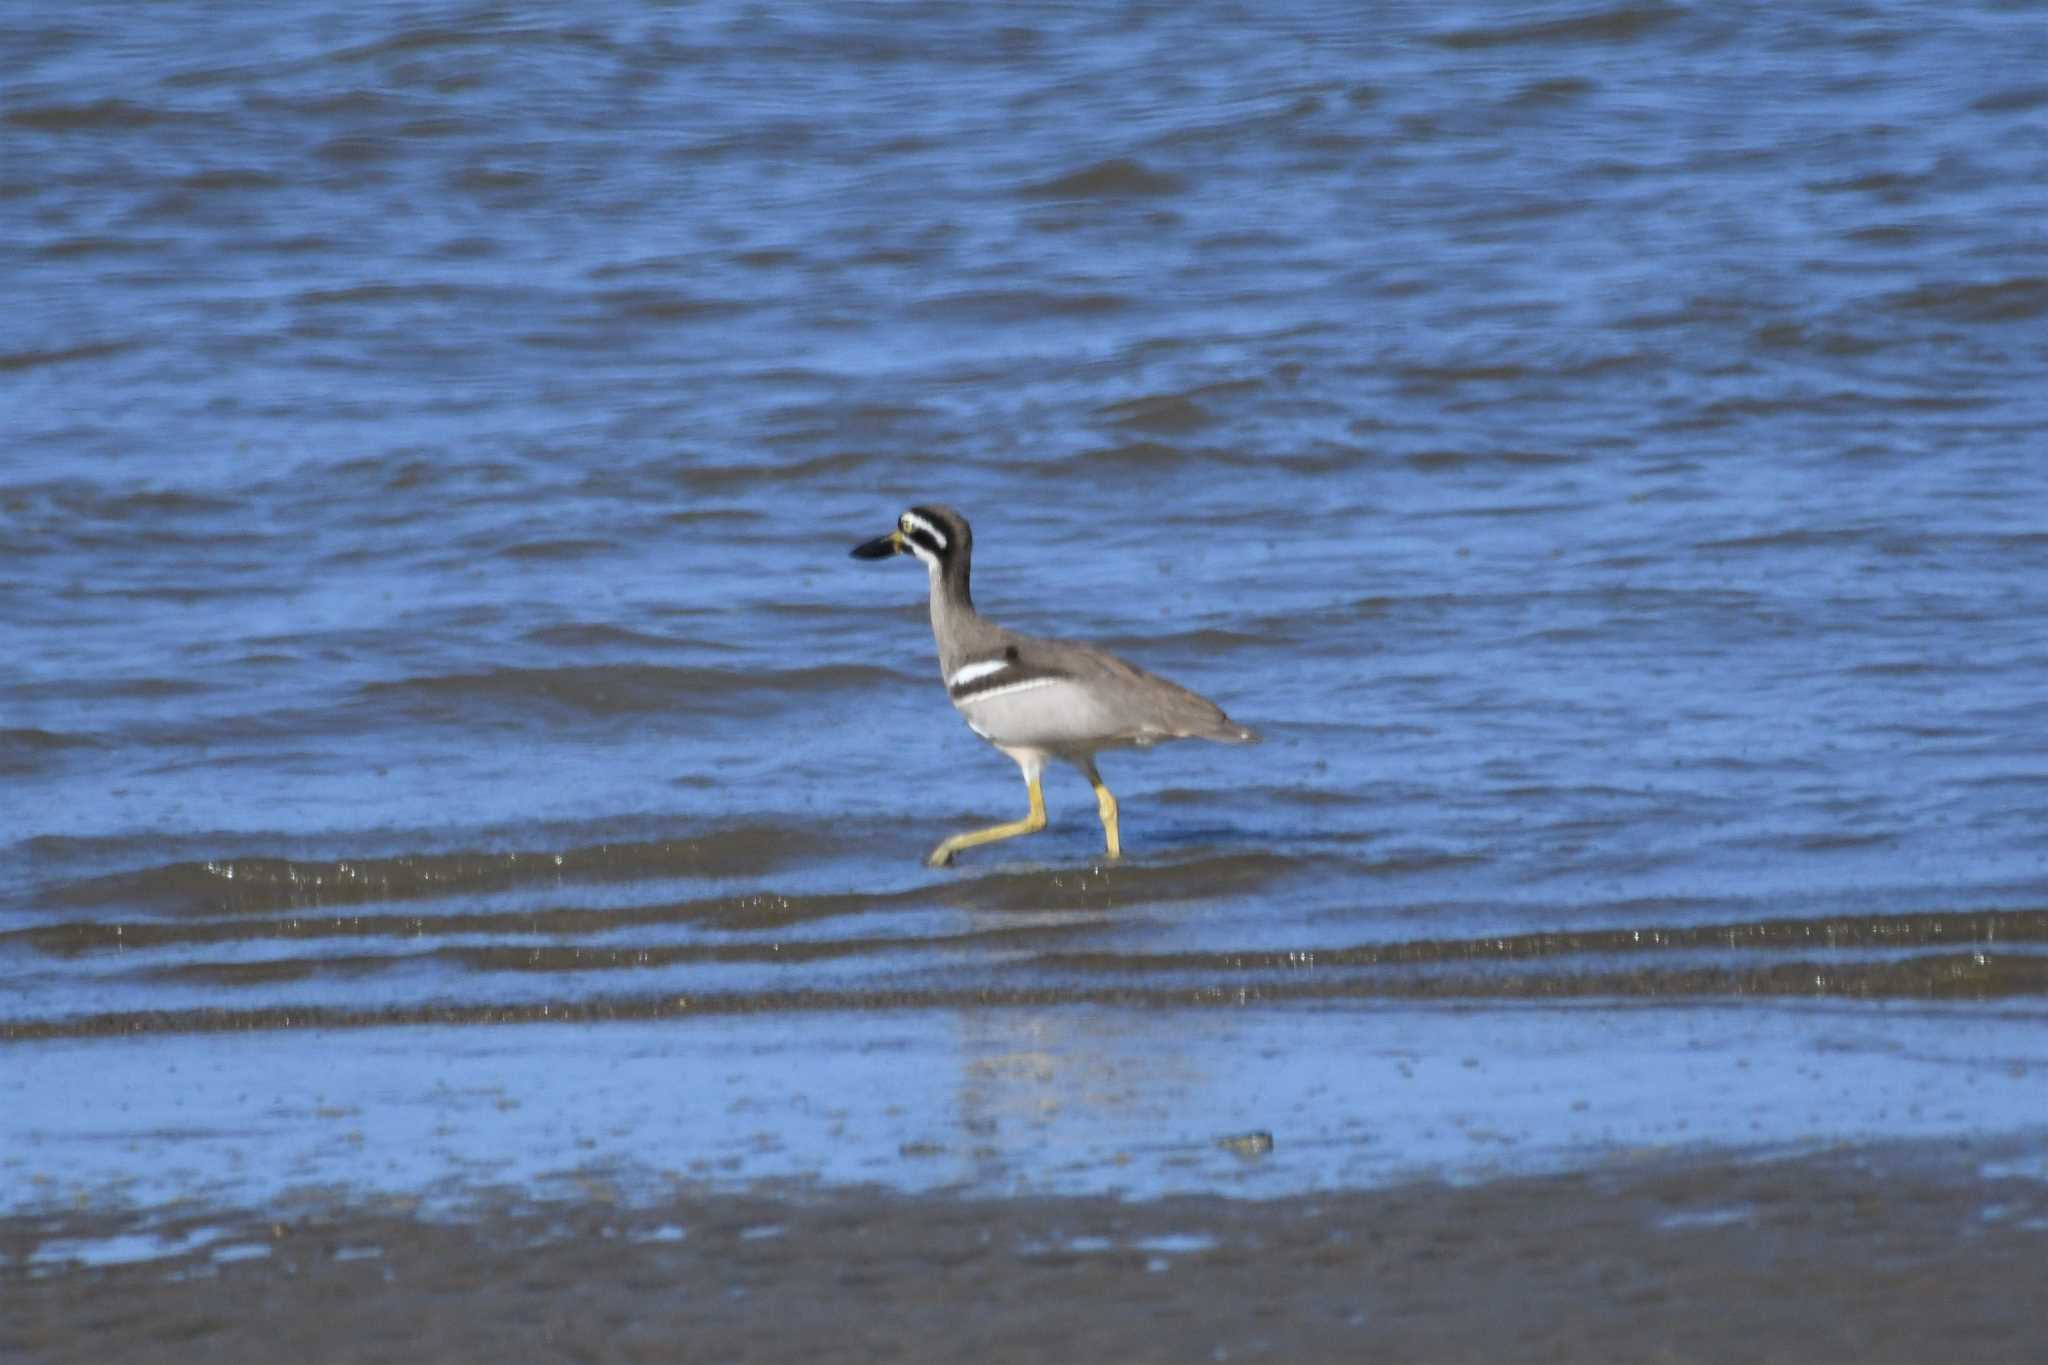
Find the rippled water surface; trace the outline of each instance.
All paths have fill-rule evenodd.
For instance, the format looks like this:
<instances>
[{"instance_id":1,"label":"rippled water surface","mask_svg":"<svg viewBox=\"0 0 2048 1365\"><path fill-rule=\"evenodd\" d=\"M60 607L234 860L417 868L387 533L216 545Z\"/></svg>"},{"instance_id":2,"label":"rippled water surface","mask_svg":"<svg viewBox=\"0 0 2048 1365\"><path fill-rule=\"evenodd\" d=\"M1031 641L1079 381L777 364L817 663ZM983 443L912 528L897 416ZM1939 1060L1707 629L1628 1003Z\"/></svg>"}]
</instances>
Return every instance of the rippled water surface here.
<instances>
[{"instance_id":1,"label":"rippled water surface","mask_svg":"<svg viewBox=\"0 0 2048 1365\"><path fill-rule=\"evenodd\" d=\"M2005 3L1574 8L1262 6L583 5L561 13L430 3L397 7L31 6L0 19L0 404L0 1037L27 1049L55 1036L917 1008L940 1020L992 1006L1226 1006L1299 999L2017 998L2048 996L2048 504L2040 481L2048 394L2048 23ZM938 685L917 568L845 555L918 501L952 502L975 523L977 603L1016 629L1095 639L1216 699L1267 743L1107 756L1129 857L1106 865L1087 787L1066 769L1049 777L1050 830L927 871L919 857L944 834L1022 813L1016 769L961 726Z\"/></svg>"}]
</instances>

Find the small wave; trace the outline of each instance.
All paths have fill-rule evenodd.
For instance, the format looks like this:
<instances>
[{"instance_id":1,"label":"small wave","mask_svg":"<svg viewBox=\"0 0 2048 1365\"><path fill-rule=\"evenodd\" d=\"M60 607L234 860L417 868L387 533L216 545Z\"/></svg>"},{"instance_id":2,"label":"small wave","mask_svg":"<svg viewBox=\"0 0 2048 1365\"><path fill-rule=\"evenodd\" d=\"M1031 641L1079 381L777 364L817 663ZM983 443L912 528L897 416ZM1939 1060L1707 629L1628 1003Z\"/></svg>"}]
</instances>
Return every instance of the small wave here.
<instances>
[{"instance_id":1,"label":"small wave","mask_svg":"<svg viewBox=\"0 0 2048 1365\"><path fill-rule=\"evenodd\" d=\"M729 319L747 311L754 305L741 299L696 296L671 289L642 288L638 289L601 291L594 298L609 316L642 321L676 321Z\"/></svg>"},{"instance_id":2,"label":"small wave","mask_svg":"<svg viewBox=\"0 0 2048 1365\"><path fill-rule=\"evenodd\" d=\"M259 1007L143 1010L0 1022L0 1042L154 1034L344 1029L433 1025L476 1027L543 1023L582 1024L736 1014L761 1015L926 1010L965 1014L989 1010L1069 1006L1238 1009L1254 1005L1382 1000L1449 1001L1697 1000L1728 998L1983 1000L2048 995L2048 957L1974 952L1918 956L1898 961L1853 964L1787 963L1758 967L1566 974L1457 974L1376 979L1302 974L1253 983L1132 984L928 987L665 993L530 1002L430 1003L379 1008L277 1005Z\"/></svg>"},{"instance_id":3,"label":"small wave","mask_svg":"<svg viewBox=\"0 0 2048 1365\"><path fill-rule=\"evenodd\" d=\"M163 110L116 98L109 98L82 104L57 104L33 105L9 111L4 120L11 126L45 132L119 131L144 129L178 116Z\"/></svg>"},{"instance_id":4,"label":"small wave","mask_svg":"<svg viewBox=\"0 0 2048 1365\"><path fill-rule=\"evenodd\" d=\"M498 240L489 236L472 234L449 238L434 247L433 254L439 258L451 260L474 260L498 256L504 249Z\"/></svg>"},{"instance_id":5,"label":"small wave","mask_svg":"<svg viewBox=\"0 0 2048 1365\"><path fill-rule=\"evenodd\" d=\"M705 965L756 964L806 964L888 953L919 952L992 938L1004 943L1048 932L1044 927L914 939L888 938L647 946L563 945L456 947L437 950L434 956L476 972L577 973Z\"/></svg>"},{"instance_id":6,"label":"small wave","mask_svg":"<svg viewBox=\"0 0 2048 1365\"><path fill-rule=\"evenodd\" d=\"M875 459L870 453L846 452L782 464L759 462L737 465L692 466L675 470L672 476L680 483L699 492L724 491L758 483L810 482L864 470ZM753 513L736 510L705 515L721 519L754 518ZM669 517L672 522L684 522L684 514Z\"/></svg>"},{"instance_id":7,"label":"small wave","mask_svg":"<svg viewBox=\"0 0 2048 1365\"><path fill-rule=\"evenodd\" d=\"M1915 175L1885 170L1806 182L1804 187L1813 193L1834 194L1872 194L1894 203L1908 202L1931 183L1932 175Z\"/></svg>"},{"instance_id":8,"label":"small wave","mask_svg":"<svg viewBox=\"0 0 2048 1365\"><path fill-rule=\"evenodd\" d=\"M248 240L240 249L246 252L265 251L283 255L311 255L328 253L342 249L343 243L337 238L322 233L288 233L278 237L255 237Z\"/></svg>"},{"instance_id":9,"label":"small wave","mask_svg":"<svg viewBox=\"0 0 2048 1365\"><path fill-rule=\"evenodd\" d=\"M966 881L939 884L934 897L943 904L972 910L1096 911L1136 904L1149 904L1246 894L1299 872L1300 860L1272 853L1245 853L1195 859L1184 863L1093 866L1062 872L991 873Z\"/></svg>"},{"instance_id":10,"label":"small wave","mask_svg":"<svg viewBox=\"0 0 2048 1365\"><path fill-rule=\"evenodd\" d=\"M1989 323L2031 320L2048 312L2048 277L2024 276L1983 284L1929 284L1889 296L1888 301L1897 308L1918 313L1930 313L1955 322Z\"/></svg>"},{"instance_id":11,"label":"small wave","mask_svg":"<svg viewBox=\"0 0 2048 1365\"><path fill-rule=\"evenodd\" d=\"M729 647L702 640L662 636L606 624L590 623L552 626L531 630L522 637L524 641L572 651L615 650L694 650Z\"/></svg>"},{"instance_id":12,"label":"small wave","mask_svg":"<svg viewBox=\"0 0 2048 1365\"><path fill-rule=\"evenodd\" d=\"M1582 512L1596 506L1593 502L1582 500L1561 500L1547 502L1511 503L1453 508L1417 515L1416 520L1464 521L1516 518L1535 518Z\"/></svg>"},{"instance_id":13,"label":"small wave","mask_svg":"<svg viewBox=\"0 0 2048 1365\"><path fill-rule=\"evenodd\" d=\"M101 741L86 736L55 732L34 728L0 728L0 776L24 776L44 770L58 754L68 750L103 747Z\"/></svg>"},{"instance_id":14,"label":"small wave","mask_svg":"<svg viewBox=\"0 0 2048 1365\"><path fill-rule=\"evenodd\" d=\"M1791 850L1803 853L1845 851L1876 847L1896 847L1905 835L1905 830L1895 829L1864 833L1816 833L1800 836L1790 842Z\"/></svg>"},{"instance_id":15,"label":"small wave","mask_svg":"<svg viewBox=\"0 0 2048 1365\"><path fill-rule=\"evenodd\" d=\"M1842 331L1814 328L1791 322L1774 322L1760 328L1753 334L1758 345L1773 349L1801 350L1828 357L1851 357L1872 354L1882 349L1886 343L1879 339Z\"/></svg>"},{"instance_id":16,"label":"small wave","mask_svg":"<svg viewBox=\"0 0 2048 1365\"><path fill-rule=\"evenodd\" d=\"M1458 471L1473 467L1500 465L1512 467L1544 468L1582 463L1584 457L1563 452L1527 450L1490 450L1482 451L1436 449L1415 452L1405 457L1405 462L1413 468L1427 472Z\"/></svg>"},{"instance_id":17,"label":"small wave","mask_svg":"<svg viewBox=\"0 0 2048 1365\"><path fill-rule=\"evenodd\" d=\"M180 188L205 193L216 193L232 191L281 189L289 183L281 176L267 171L224 167L190 173L176 181Z\"/></svg>"},{"instance_id":18,"label":"small wave","mask_svg":"<svg viewBox=\"0 0 2048 1365\"><path fill-rule=\"evenodd\" d=\"M191 962L144 968L133 975L146 980L239 988L328 978L357 979L432 962L472 972L554 975L742 964L799 965L889 954L955 950L968 946L1009 949L1076 932L1083 922L1000 926L932 936L647 945L565 944L442 946L423 951Z\"/></svg>"},{"instance_id":19,"label":"small wave","mask_svg":"<svg viewBox=\"0 0 2048 1365\"><path fill-rule=\"evenodd\" d=\"M1191 630L1155 635L1119 635L1102 637L1097 643L1121 653L1137 653L1170 651L1200 654L1248 648L1258 648L1288 643L1290 637L1273 634L1256 634L1220 628L1199 628Z\"/></svg>"},{"instance_id":20,"label":"small wave","mask_svg":"<svg viewBox=\"0 0 2048 1365\"><path fill-rule=\"evenodd\" d=\"M1651 5L1632 5L1522 24L1482 25L1463 28L1430 36L1429 41L1455 51L1521 44L1604 42L1631 42L1684 16L1685 11L1674 7Z\"/></svg>"},{"instance_id":21,"label":"small wave","mask_svg":"<svg viewBox=\"0 0 2048 1365\"><path fill-rule=\"evenodd\" d=\"M192 679L146 678L95 678L71 677L0 685L0 695L11 695L26 700L64 699L69 700L156 699L199 696L220 690L218 686Z\"/></svg>"},{"instance_id":22,"label":"small wave","mask_svg":"<svg viewBox=\"0 0 2048 1365\"><path fill-rule=\"evenodd\" d=\"M2032 772L2015 772L1994 774L1965 780L1959 784L1966 788L1995 789L2023 788L2027 789L2048 788L2048 773Z\"/></svg>"},{"instance_id":23,"label":"small wave","mask_svg":"<svg viewBox=\"0 0 2048 1365\"><path fill-rule=\"evenodd\" d=\"M496 551L500 556L513 559L556 560L580 559L615 551L619 548L617 543L609 539L565 537L519 542Z\"/></svg>"},{"instance_id":24,"label":"small wave","mask_svg":"<svg viewBox=\"0 0 2048 1365\"><path fill-rule=\"evenodd\" d=\"M187 605L209 602L224 602L286 595L291 589L282 585L246 582L221 586L204 586L191 584L163 583L141 586L94 589L79 595L90 598L140 602L166 602ZM139 544L164 543L155 537L138 537Z\"/></svg>"},{"instance_id":25,"label":"small wave","mask_svg":"<svg viewBox=\"0 0 2048 1365\"><path fill-rule=\"evenodd\" d=\"M800 267L805 264L805 256L797 250L777 247L742 250L733 253L730 259L736 264L749 269L776 271Z\"/></svg>"},{"instance_id":26,"label":"small wave","mask_svg":"<svg viewBox=\"0 0 2048 1365\"><path fill-rule=\"evenodd\" d=\"M366 165L391 159L399 154L402 149L395 138L359 133L350 133L331 138L314 148L314 154L325 160L342 165Z\"/></svg>"},{"instance_id":27,"label":"small wave","mask_svg":"<svg viewBox=\"0 0 2048 1365\"><path fill-rule=\"evenodd\" d=\"M2026 113L2048 106L2048 84L2032 84L1999 90L1979 97L1969 106L1973 111L1983 113Z\"/></svg>"},{"instance_id":28,"label":"small wave","mask_svg":"<svg viewBox=\"0 0 2048 1365\"><path fill-rule=\"evenodd\" d=\"M400 304L410 302L424 302L440 304L494 299L503 295L505 290L435 281L375 282L336 288L321 288L304 290L293 296L291 302L296 306L311 307Z\"/></svg>"},{"instance_id":29,"label":"small wave","mask_svg":"<svg viewBox=\"0 0 2048 1365\"><path fill-rule=\"evenodd\" d=\"M1106 291L1072 292L1030 289L983 289L948 292L919 300L908 309L916 316L946 320L995 323L1024 322L1050 317L1096 316L1121 311L1131 304L1127 295Z\"/></svg>"},{"instance_id":30,"label":"small wave","mask_svg":"<svg viewBox=\"0 0 2048 1365\"><path fill-rule=\"evenodd\" d=\"M0 351L0 372L34 369L44 366L107 358L135 348L141 343L133 340L108 341L63 347L9 351Z\"/></svg>"},{"instance_id":31,"label":"small wave","mask_svg":"<svg viewBox=\"0 0 2048 1365\"><path fill-rule=\"evenodd\" d=\"M316 915L297 913L311 908L395 902L577 881L750 875L819 851L818 835L757 827L691 840L589 848L557 854L450 854L323 863L256 858L182 863L60 886L47 894L50 903L75 906L141 904L242 918L166 920L75 920L0 933L0 942L20 942L55 956L221 942L512 935L553 937L606 934L641 926L695 924L728 932L769 931L879 910L926 905L987 912L1076 913L1248 893L1299 870L1300 861L1273 854L1229 855L1167 865L1098 867L1058 872L997 872L888 892L832 892L788 895L767 891L625 906L559 906L540 909Z\"/></svg>"},{"instance_id":32,"label":"small wave","mask_svg":"<svg viewBox=\"0 0 2048 1365\"><path fill-rule=\"evenodd\" d=\"M1370 458L1362 452L1351 448L1330 446L1318 451L1287 454L1239 450L1221 445L1180 445L1158 440L1139 439L1085 450L1055 459L1022 462L1019 467L1036 473L1067 478L1095 472L1119 479L1140 471L1170 472L1183 466L1201 464L1235 469L1282 470L1307 476L1351 469ZM1240 525L1240 519L1220 515L1207 520L1214 525ZM1192 512L1186 519L1199 522L1205 518Z\"/></svg>"},{"instance_id":33,"label":"small wave","mask_svg":"<svg viewBox=\"0 0 2048 1365\"><path fill-rule=\"evenodd\" d=\"M540 172L528 169L488 166L470 166L449 174L446 181L450 188L480 195L494 195L504 191L527 190L541 186L544 182ZM435 124L413 124L402 130L409 137L443 130Z\"/></svg>"},{"instance_id":34,"label":"small wave","mask_svg":"<svg viewBox=\"0 0 2048 1365\"><path fill-rule=\"evenodd\" d=\"M1636 349L1618 352L1598 352L1579 359L1564 361L1557 366L1554 373L1558 377L1577 378L1636 373L1660 373L1668 369L1672 362L1667 353L1651 350Z\"/></svg>"},{"instance_id":35,"label":"small wave","mask_svg":"<svg viewBox=\"0 0 2048 1365\"><path fill-rule=\"evenodd\" d=\"M1686 425L1708 429L1744 419L1770 418L1788 414L1842 415L1880 410L1930 411L1957 411L1986 406L1985 399L1963 394L1949 393L1938 395L1912 394L1896 396L1852 390L1837 390L1826 392L1795 392L1766 397L1721 398L1697 407Z\"/></svg>"},{"instance_id":36,"label":"small wave","mask_svg":"<svg viewBox=\"0 0 2048 1365\"><path fill-rule=\"evenodd\" d=\"M1286 805L1326 811L1335 807L1362 807L1373 803L1374 797L1355 791L1342 791L1294 785L1256 785L1237 787L1240 794ZM1208 788L1167 787L1153 792L1148 799L1151 804L1163 807L1183 806L1213 810L1217 799L1216 791Z\"/></svg>"},{"instance_id":37,"label":"small wave","mask_svg":"<svg viewBox=\"0 0 2048 1365\"><path fill-rule=\"evenodd\" d=\"M111 236L95 234L87 234L59 239L40 248L39 254L58 259L95 256L133 256L155 254L164 251L168 244L166 239Z\"/></svg>"},{"instance_id":38,"label":"small wave","mask_svg":"<svg viewBox=\"0 0 2048 1365\"><path fill-rule=\"evenodd\" d=\"M118 493L94 498L91 503L80 508L81 513L101 517L111 521L123 521L133 518L159 519L165 516L231 514L246 511L246 504L239 500L198 494L173 489Z\"/></svg>"},{"instance_id":39,"label":"small wave","mask_svg":"<svg viewBox=\"0 0 2048 1365\"><path fill-rule=\"evenodd\" d=\"M1156 395L1113 404L1098 410L1097 415L1110 423L1135 429L1163 433L1181 433L1199 430L1216 425L1219 419L1208 409L1184 395Z\"/></svg>"},{"instance_id":40,"label":"small wave","mask_svg":"<svg viewBox=\"0 0 2048 1365\"><path fill-rule=\"evenodd\" d=\"M321 978L361 979L417 960L416 955L393 953L332 957L268 959L256 961L202 962L143 969L134 975L140 979L183 984L196 984L238 988L308 981Z\"/></svg>"},{"instance_id":41,"label":"small wave","mask_svg":"<svg viewBox=\"0 0 2048 1365\"><path fill-rule=\"evenodd\" d=\"M524 669L506 668L487 672L428 676L364 685L361 691L366 698L395 701L431 718L443 716L467 702L559 706L599 716L668 711L722 710L765 693L802 696L844 689L861 689L904 680L899 673L869 665L829 665L767 672L637 664Z\"/></svg>"},{"instance_id":42,"label":"small wave","mask_svg":"<svg viewBox=\"0 0 2048 1365\"><path fill-rule=\"evenodd\" d=\"M1917 244L1930 235L1927 228L1918 224L1891 223L1871 225L1849 229L1841 234L1846 241L1890 247L1905 247Z\"/></svg>"},{"instance_id":43,"label":"small wave","mask_svg":"<svg viewBox=\"0 0 2048 1365\"><path fill-rule=\"evenodd\" d=\"M1776 952L1789 950L1910 949L1959 944L2048 943L2048 910L2001 910L1804 919L1781 919L1682 926L1545 931L1464 939L1422 939L1362 945L1261 950L1189 952L1145 955L1118 953L1040 964L1088 966L1125 972L1230 972L1522 962L1565 957L1611 958L1696 951ZM2026 958L2048 972L2048 956Z\"/></svg>"},{"instance_id":44,"label":"small wave","mask_svg":"<svg viewBox=\"0 0 2048 1365\"><path fill-rule=\"evenodd\" d=\"M614 934L630 929L691 924L724 932L775 931L870 910L930 900L919 891L866 895L835 893L790 896L766 892L616 907L559 906L535 910L318 914L303 913L318 906L393 900L402 897L331 878L324 888L309 879L296 884L307 891L308 899L284 904L276 887L265 888L260 903L208 906L211 911L255 911L251 917L231 919L72 921L0 933L0 943L24 943L50 956L65 957L112 950L127 951L225 943L399 939L411 943L440 938L564 938ZM414 895L496 888L474 882L464 887L437 887ZM285 917L266 917L270 911L289 911Z\"/></svg>"},{"instance_id":45,"label":"small wave","mask_svg":"<svg viewBox=\"0 0 2048 1365\"><path fill-rule=\"evenodd\" d=\"M44 752L71 748L102 747L100 741L88 736L49 731L35 728L0 728L0 756L11 750L22 752Z\"/></svg>"},{"instance_id":46,"label":"small wave","mask_svg":"<svg viewBox=\"0 0 2048 1365\"><path fill-rule=\"evenodd\" d=\"M558 851L463 852L323 861L260 857L189 860L62 885L46 893L52 904L79 906L138 904L192 911L261 912L321 905L416 899L574 881L749 875L763 873L819 846L819 836L776 826L738 826L719 832L681 839L587 845Z\"/></svg>"},{"instance_id":47,"label":"small wave","mask_svg":"<svg viewBox=\"0 0 2048 1365\"><path fill-rule=\"evenodd\" d=\"M1564 77L1538 80L1526 85L1516 93L1511 102L1514 106L1525 107L1559 106L1574 103L1595 92L1597 86L1591 81L1574 77Z\"/></svg>"},{"instance_id":48,"label":"small wave","mask_svg":"<svg viewBox=\"0 0 2048 1365\"><path fill-rule=\"evenodd\" d=\"M1182 177L1152 170L1132 158L1117 158L1099 162L1054 178L1022 187L1021 193L1032 198L1067 199L1168 196L1184 192L1186 185Z\"/></svg>"},{"instance_id":49,"label":"small wave","mask_svg":"<svg viewBox=\"0 0 2048 1365\"><path fill-rule=\"evenodd\" d=\"M1827 549L1860 542L1867 538L1867 532L1854 528L1825 528L1797 527L1778 531L1695 542L1693 549L1703 552L1742 552L1756 550L1797 549Z\"/></svg>"},{"instance_id":50,"label":"small wave","mask_svg":"<svg viewBox=\"0 0 2048 1365\"><path fill-rule=\"evenodd\" d=\"M1847 672L1852 676L1887 678L1904 678L1961 673L1987 668L1985 665L1969 665L1957 659L1954 655L1945 652L1938 658L1906 658L1878 660L1853 666Z\"/></svg>"},{"instance_id":51,"label":"small wave","mask_svg":"<svg viewBox=\"0 0 2048 1365\"><path fill-rule=\"evenodd\" d=\"M324 52L319 60L337 66L351 66L446 49L543 47L599 55L617 55L619 48L610 38L596 28L482 22L447 26L423 25L352 46Z\"/></svg>"},{"instance_id":52,"label":"small wave","mask_svg":"<svg viewBox=\"0 0 2048 1365\"><path fill-rule=\"evenodd\" d=\"M1501 599L1475 594L1422 593L1409 595L1378 594L1353 600L1339 608L1337 619L1359 619L1371 621L1394 619L1413 620L1419 617L1438 618L1457 611L1494 605ZM1416 675L1413 680L1425 685L1436 685L1444 681L1440 675Z\"/></svg>"},{"instance_id":53,"label":"small wave","mask_svg":"<svg viewBox=\"0 0 2048 1365\"><path fill-rule=\"evenodd\" d=\"M1179 446L1149 440L1138 440L1085 451L1068 457L1042 462L1039 467L1047 473L1069 473L1092 466L1128 469L1170 469L1190 460L1201 458Z\"/></svg>"}]
</instances>

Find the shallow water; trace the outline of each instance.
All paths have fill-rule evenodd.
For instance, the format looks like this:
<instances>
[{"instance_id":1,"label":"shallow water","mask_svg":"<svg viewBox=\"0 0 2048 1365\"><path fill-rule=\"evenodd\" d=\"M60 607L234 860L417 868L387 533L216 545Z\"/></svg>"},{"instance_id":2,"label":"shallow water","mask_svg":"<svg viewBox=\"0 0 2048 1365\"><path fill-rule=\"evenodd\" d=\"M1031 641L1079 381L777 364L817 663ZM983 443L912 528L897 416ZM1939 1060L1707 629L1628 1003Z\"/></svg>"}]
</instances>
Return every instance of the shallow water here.
<instances>
[{"instance_id":1,"label":"shallow water","mask_svg":"<svg viewBox=\"0 0 2048 1365\"><path fill-rule=\"evenodd\" d=\"M901 1192L1154 1198L1203 1193L1253 1199L1591 1169L1707 1150L1771 1157L1911 1144L1939 1153L2003 1143L2001 1174L2048 1183L2037 1134L2048 1041L2040 1010L1706 1004L1655 1008L1371 1006L1187 1011L963 1002L947 1009L792 1013L505 1028L405 1027L346 1033L283 1027L192 1039L74 1038L15 1049L0 1084L0 1185L13 1185L15 1209L218 1207L395 1194L427 1216L446 1219L500 1196L642 1205L686 1191L855 1187Z\"/></svg>"},{"instance_id":2,"label":"shallow water","mask_svg":"<svg viewBox=\"0 0 2048 1365\"><path fill-rule=\"evenodd\" d=\"M1475 6L1394 7L1363 27L1343 7L813 8L582 6L572 20L442 4L359 11L78 8L9 17L0 46L0 264L11 283L0 353L0 1040L25 1051L66 1038L252 1030L916 1009L939 1039L983 1009L1431 1000L2036 1000L2048 991L2047 517L2036 466L2048 414L2048 29L2024 6L1628 6L1533 18ZM928 872L918 858L945 833L1021 813L1015 769L964 730L937 687L919 573L844 553L927 499L974 519L981 608L1017 629L1094 638L1215 698L1268 741L1106 758L1130 857L1110 867L1080 779L1053 774L1051 830Z\"/></svg>"}]
</instances>

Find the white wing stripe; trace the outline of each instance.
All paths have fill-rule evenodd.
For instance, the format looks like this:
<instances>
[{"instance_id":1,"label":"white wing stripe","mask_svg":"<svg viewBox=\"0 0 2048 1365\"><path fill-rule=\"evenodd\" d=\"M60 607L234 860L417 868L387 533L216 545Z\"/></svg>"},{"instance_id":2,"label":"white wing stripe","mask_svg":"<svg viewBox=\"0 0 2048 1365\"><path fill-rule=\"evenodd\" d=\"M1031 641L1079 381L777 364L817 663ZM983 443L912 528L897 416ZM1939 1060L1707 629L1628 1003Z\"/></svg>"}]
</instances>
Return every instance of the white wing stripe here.
<instances>
[{"instance_id":1,"label":"white wing stripe","mask_svg":"<svg viewBox=\"0 0 2048 1365\"><path fill-rule=\"evenodd\" d=\"M972 696L956 699L956 706L964 707L1019 692L1064 683L1067 679L1055 677L1042 677L1029 679L976 692Z\"/></svg>"},{"instance_id":2,"label":"white wing stripe","mask_svg":"<svg viewBox=\"0 0 2048 1365\"><path fill-rule=\"evenodd\" d=\"M1009 659L994 659L965 664L947 679L947 687L956 688L979 679L1001 671L1010 665Z\"/></svg>"}]
</instances>

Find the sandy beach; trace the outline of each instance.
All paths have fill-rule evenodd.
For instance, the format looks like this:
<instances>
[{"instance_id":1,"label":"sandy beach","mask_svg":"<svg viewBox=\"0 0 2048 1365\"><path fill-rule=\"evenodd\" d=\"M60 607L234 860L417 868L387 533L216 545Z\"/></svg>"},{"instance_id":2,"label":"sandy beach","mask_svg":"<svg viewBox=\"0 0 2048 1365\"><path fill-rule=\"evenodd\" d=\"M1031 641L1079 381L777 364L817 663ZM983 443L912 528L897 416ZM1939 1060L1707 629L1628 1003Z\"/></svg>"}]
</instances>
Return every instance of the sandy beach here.
<instances>
[{"instance_id":1,"label":"sandy beach","mask_svg":"<svg viewBox=\"0 0 2048 1365\"><path fill-rule=\"evenodd\" d=\"M190 1243L178 1253L102 1268L63 1263L68 1238L114 1239L137 1225L119 1215L13 1217L0 1223L6 1302L0 1360L45 1362L724 1360L742 1361L1413 1360L1450 1361L2016 1361L2037 1348L2046 1322L2037 1291L2048 1238L2048 1196L2037 1181L1999 1176L2000 1152L1956 1142L1768 1158L1665 1159L1559 1176L1248 1201L1193 1197L1134 1202L1097 1198L1001 1199L793 1189L678 1195L640 1208L613 1203L596 1175L585 1199L532 1205L505 1197L461 1220L419 1219L404 1201L277 1209L254 1217L195 1207L150 1223L150 1236Z\"/></svg>"}]
</instances>

